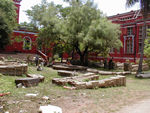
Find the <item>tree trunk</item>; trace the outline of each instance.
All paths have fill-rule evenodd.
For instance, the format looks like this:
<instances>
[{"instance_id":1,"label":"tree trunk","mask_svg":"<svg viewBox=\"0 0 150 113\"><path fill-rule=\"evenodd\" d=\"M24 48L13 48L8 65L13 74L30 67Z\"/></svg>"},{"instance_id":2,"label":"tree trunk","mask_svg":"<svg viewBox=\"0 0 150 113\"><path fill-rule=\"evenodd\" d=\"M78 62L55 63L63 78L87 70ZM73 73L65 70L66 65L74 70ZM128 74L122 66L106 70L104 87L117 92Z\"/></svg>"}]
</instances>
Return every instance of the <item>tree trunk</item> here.
<instances>
[{"instance_id":1,"label":"tree trunk","mask_svg":"<svg viewBox=\"0 0 150 113\"><path fill-rule=\"evenodd\" d=\"M85 59L84 55L80 55L80 63L83 67L84 63L84 57Z\"/></svg>"},{"instance_id":2,"label":"tree trunk","mask_svg":"<svg viewBox=\"0 0 150 113\"><path fill-rule=\"evenodd\" d=\"M142 71L142 67L144 54L144 43L146 36L146 17L144 17L144 23L142 35L142 44L140 56L139 64L137 72L137 75L141 73Z\"/></svg>"},{"instance_id":3,"label":"tree trunk","mask_svg":"<svg viewBox=\"0 0 150 113\"><path fill-rule=\"evenodd\" d=\"M72 60L74 60L74 52L75 50L73 46L72 56Z\"/></svg>"},{"instance_id":4,"label":"tree trunk","mask_svg":"<svg viewBox=\"0 0 150 113\"><path fill-rule=\"evenodd\" d=\"M87 66L88 66L88 51L85 55L85 60L84 65Z\"/></svg>"}]
</instances>

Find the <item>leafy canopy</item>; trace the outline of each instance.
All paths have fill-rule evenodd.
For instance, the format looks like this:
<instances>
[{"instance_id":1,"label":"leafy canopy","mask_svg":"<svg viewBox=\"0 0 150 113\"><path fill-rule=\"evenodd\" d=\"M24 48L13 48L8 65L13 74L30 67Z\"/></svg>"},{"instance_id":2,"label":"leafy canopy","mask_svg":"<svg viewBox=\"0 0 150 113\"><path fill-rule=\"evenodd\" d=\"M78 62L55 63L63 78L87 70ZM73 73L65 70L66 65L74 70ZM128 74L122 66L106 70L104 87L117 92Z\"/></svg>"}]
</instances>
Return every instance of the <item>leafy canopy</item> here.
<instances>
[{"instance_id":1,"label":"leafy canopy","mask_svg":"<svg viewBox=\"0 0 150 113\"><path fill-rule=\"evenodd\" d=\"M96 7L93 2L89 1L88 1L84 4L80 2L77 2L73 1L72 4L70 12L66 20L65 21L66 32L67 36L65 37L67 42L76 47L76 49L80 54L84 54L83 52L87 50L88 51L94 51L96 50L100 52L103 52L109 48L113 47L115 48L119 48L121 45L121 43L119 39L118 39L120 31L119 28L119 26L111 23Z\"/></svg>"},{"instance_id":2,"label":"leafy canopy","mask_svg":"<svg viewBox=\"0 0 150 113\"><path fill-rule=\"evenodd\" d=\"M15 9L16 9L13 2L11 1L13 0L1 0L0 5L0 49L3 49L5 46L6 45L10 42L10 35L15 27L16 27L16 13Z\"/></svg>"},{"instance_id":3,"label":"leafy canopy","mask_svg":"<svg viewBox=\"0 0 150 113\"><path fill-rule=\"evenodd\" d=\"M64 49L69 51L75 49L76 51L79 55L83 62L84 57L91 51L95 51L101 53L108 53L109 49L113 47L118 49L121 45L121 41L117 38L120 36L120 30L119 26L111 23L97 8L95 4L92 1L88 0L82 1L84 0L73 0L69 1L69 6L64 8L60 5L56 5L53 3L48 3L44 0L40 5L37 5L33 6L31 10L26 11L33 24L37 25L40 29L38 41L40 43L46 47L50 47L51 43L53 43L54 50L59 50L64 51Z\"/></svg>"}]
</instances>

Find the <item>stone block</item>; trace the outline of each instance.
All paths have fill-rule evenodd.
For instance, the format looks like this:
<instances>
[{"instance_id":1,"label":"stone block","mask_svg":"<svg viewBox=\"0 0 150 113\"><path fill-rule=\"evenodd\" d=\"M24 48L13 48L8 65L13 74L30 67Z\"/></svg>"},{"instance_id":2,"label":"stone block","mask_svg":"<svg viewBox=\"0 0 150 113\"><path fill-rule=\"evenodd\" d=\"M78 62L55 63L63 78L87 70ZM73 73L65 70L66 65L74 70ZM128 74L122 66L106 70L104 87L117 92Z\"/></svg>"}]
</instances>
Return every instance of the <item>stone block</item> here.
<instances>
[{"instance_id":1,"label":"stone block","mask_svg":"<svg viewBox=\"0 0 150 113\"><path fill-rule=\"evenodd\" d=\"M40 82L44 82L45 77L41 75L37 74L27 74L27 77L36 78L40 79Z\"/></svg>"},{"instance_id":2,"label":"stone block","mask_svg":"<svg viewBox=\"0 0 150 113\"><path fill-rule=\"evenodd\" d=\"M106 81L102 80L97 81L99 82L98 86L101 88L104 88L105 86L105 82Z\"/></svg>"},{"instance_id":3,"label":"stone block","mask_svg":"<svg viewBox=\"0 0 150 113\"><path fill-rule=\"evenodd\" d=\"M68 76L77 76L78 75L77 72L73 71L70 71L58 70L58 75L66 77L66 76L70 77Z\"/></svg>"},{"instance_id":4,"label":"stone block","mask_svg":"<svg viewBox=\"0 0 150 113\"><path fill-rule=\"evenodd\" d=\"M90 82L86 82L86 88L88 89L92 89L93 87L92 83Z\"/></svg>"},{"instance_id":5,"label":"stone block","mask_svg":"<svg viewBox=\"0 0 150 113\"><path fill-rule=\"evenodd\" d=\"M76 82L75 85L76 88L79 89L85 89L86 87L86 82Z\"/></svg>"},{"instance_id":6,"label":"stone block","mask_svg":"<svg viewBox=\"0 0 150 113\"><path fill-rule=\"evenodd\" d=\"M40 80L39 78L20 78L15 80L16 86L21 83L22 85L26 87L37 86L39 84Z\"/></svg>"}]
</instances>

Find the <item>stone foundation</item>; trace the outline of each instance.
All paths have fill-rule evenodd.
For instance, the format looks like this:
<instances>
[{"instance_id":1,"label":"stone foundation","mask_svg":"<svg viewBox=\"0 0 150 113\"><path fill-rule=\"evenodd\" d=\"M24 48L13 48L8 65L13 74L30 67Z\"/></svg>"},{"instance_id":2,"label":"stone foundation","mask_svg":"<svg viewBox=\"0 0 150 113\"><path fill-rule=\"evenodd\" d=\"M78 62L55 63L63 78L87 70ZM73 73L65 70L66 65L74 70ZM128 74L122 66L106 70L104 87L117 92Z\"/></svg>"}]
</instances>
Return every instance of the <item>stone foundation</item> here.
<instances>
[{"instance_id":1,"label":"stone foundation","mask_svg":"<svg viewBox=\"0 0 150 113\"><path fill-rule=\"evenodd\" d=\"M73 89L86 89L101 88L106 87L104 88L109 87L124 86L126 86L126 78L125 76L121 76L119 75L105 79L101 80L97 80L99 79L99 75L95 75L94 73L88 73L80 76L70 77L60 78L56 78L52 79L52 83L63 86L68 85L72 86L70 87L76 87Z\"/></svg>"},{"instance_id":2,"label":"stone foundation","mask_svg":"<svg viewBox=\"0 0 150 113\"><path fill-rule=\"evenodd\" d=\"M11 63L4 63L2 64L1 62L0 67L0 73L7 75L19 76L25 74L27 74L28 65L27 64L23 64Z\"/></svg>"},{"instance_id":3,"label":"stone foundation","mask_svg":"<svg viewBox=\"0 0 150 113\"><path fill-rule=\"evenodd\" d=\"M53 69L58 70L72 71L86 71L88 69L86 67L74 65L53 65Z\"/></svg>"}]
</instances>

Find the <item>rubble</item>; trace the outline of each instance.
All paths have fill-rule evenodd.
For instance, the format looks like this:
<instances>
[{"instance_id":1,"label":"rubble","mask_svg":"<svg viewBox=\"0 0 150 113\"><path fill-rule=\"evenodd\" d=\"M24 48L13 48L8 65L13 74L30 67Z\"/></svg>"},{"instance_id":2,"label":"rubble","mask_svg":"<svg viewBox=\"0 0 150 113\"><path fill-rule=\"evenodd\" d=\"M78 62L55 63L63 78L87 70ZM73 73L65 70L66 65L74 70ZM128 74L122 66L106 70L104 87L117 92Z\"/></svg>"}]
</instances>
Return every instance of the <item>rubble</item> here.
<instances>
[{"instance_id":1,"label":"rubble","mask_svg":"<svg viewBox=\"0 0 150 113\"><path fill-rule=\"evenodd\" d=\"M62 113L62 109L60 107L51 105L47 105L49 106L40 106L39 111L39 113Z\"/></svg>"}]
</instances>

